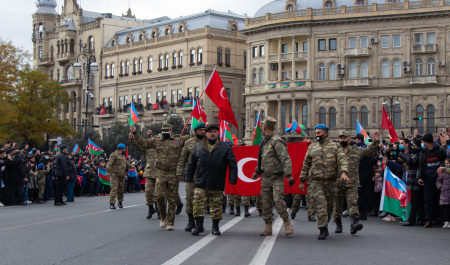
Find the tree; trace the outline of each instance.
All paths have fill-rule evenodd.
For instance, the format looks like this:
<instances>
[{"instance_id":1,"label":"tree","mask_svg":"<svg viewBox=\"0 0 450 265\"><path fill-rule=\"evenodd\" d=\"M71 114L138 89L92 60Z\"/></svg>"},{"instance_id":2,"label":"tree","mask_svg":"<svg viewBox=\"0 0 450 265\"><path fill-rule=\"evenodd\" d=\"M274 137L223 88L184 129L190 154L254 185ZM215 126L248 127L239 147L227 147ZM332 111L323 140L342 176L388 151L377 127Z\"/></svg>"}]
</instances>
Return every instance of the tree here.
<instances>
[{"instance_id":1,"label":"tree","mask_svg":"<svg viewBox=\"0 0 450 265\"><path fill-rule=\"evenodd\" d=\"M0 38L0 98L2 98L9 92L14 90L14 86L18 80L18 72L22 70L29 70L30 67L27 61L30 57L28 53L19 48L14 46L11 41L5 41Z\"/></svg>"}]
</instances>

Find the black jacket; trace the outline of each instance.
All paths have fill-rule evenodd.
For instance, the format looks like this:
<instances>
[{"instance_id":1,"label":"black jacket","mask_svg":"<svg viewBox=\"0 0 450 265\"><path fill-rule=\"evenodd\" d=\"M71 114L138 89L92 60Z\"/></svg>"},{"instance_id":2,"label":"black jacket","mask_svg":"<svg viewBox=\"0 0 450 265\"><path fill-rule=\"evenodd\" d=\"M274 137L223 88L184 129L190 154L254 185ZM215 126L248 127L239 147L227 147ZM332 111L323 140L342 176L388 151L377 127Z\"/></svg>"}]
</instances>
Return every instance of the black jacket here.
<instances>
[{"instance_id":1,"label":"black jacket","mask_svg":"<svg viewBox=\"0 0 450 265\"><path fill-rule=\"evenodd\" d=\"M77 171L75 167L75 165L73 161L69 161L68 164L68 168L69 180L71 180L71 181L77 178Z\"/></svg>"},{"instance_id":2,"label":"black jacket","mask_svg":"<svg viewBox=\"0 0 450 265\"><path fill-rule=\"evenodd\" d=\"M8 181L12 183L19 184L23 183L23 179L27 177L26 170L23 160L19 155L15 155L12 159L8 164L8 171L7 175L8 177Z\"/></svg>"},{"instance_id":3,"label":"black jacket","mask_svg":"<svg viewBox=\"0 0 450 265\"><path fill-rule=\"evenodd\" d=\"M376 163L376 159L371 155L371 156L364 157L360 159L359 168L359 177L360 183L364 184L369 182L372 181L374 174L373 168ZM367 148L367 144L366 146L362 141L360 144L357 144L358 147L363 148Z\"/></svg>"},{"instance_id":4,"label":"black jacket","mask_svg":"<svg viewBox=\"0 0 450 265\"><path fill-rule=\"evenodd\" d=\"M206 138L196 144L193 152L191 156L187 167L186 178L186 182L192 182L195 174L195 187L198 188L217 191L223 191L225 187L227 168L229 166L229 181L232 185L237 183L237 165L236 158L230 146L226 143L217 140L212 146L210 152L209 149L207 140Z\"/></svg>"},{"instance_id":5,"label":"black jacket","mask_svg":"<svg viewBox=\"0 0 450 265\"><path fill-rule=\"evenodd\" d=\"M445 149L437 144L438 143L433 142L433 147L431 150L425 149L421 151L419 161L419 166L417 174L417 178L420 179L428 178L433 179L437 179L438 175L437 174L437 169L440 167L444 167L444 162L447 156L447 153Z\"/></svg>"},{"instance_id":6,"label":"black jacket","mask_svg":"<svg viewBox=\"0 0 450 265\"><path fill-rule=\"evenodd\" d=\"M67 159L65 154L61 152L60 152L56 155L55 160L55 175L58 177L65 177L69 176L68 170Z\"/></svg>"},{"instance_id":7,"label":"black jacket","mask_svg":"<svg viewBox=\"0 0 450 265\"><path fill-rule=\"evenodd\" d=\"M414 153L416 154L410 153L406 153L401 152L399 155L402 160L408 165L408 173L407 182L406 184L407 190L418 190L420 189L420 185L418 183L417 176L417 172L419 165L419 161L420 153Z\"/></svg>"}]
</instances>

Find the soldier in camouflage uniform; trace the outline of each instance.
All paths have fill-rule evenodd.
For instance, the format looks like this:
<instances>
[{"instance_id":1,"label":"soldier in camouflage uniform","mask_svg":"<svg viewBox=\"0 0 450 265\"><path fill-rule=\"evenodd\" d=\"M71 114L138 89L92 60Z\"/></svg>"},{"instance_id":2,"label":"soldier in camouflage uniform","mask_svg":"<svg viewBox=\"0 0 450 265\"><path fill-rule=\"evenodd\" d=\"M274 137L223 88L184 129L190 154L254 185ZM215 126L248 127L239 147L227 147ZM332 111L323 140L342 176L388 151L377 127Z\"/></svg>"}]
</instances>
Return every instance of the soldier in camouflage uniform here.
<instances>
[{"instance_id":1,"label":"soldier in camouflage uniform","mask_svg":"<svg viewBox=\"0 0 450 265\"><path fill-rule=\"evenodd\" d=\"M369 156L377 151L379 142L379 136L378 132L374 132L374 141L369 148L362 149L355 145L351 146L350 145L351 138L349 133L345 131L340 133L340 145L345 154L348 165L348 176L351 182L338 182L336 190L336 199L334 205L333 215L336 226L335 233L342 233L342 226L341 215L343 211L343 203L346 196L351 220L351 234L354 234L362 229L363 225L358 223L358 218L359 213L357 205L358 195L359 175L358 171L361 158Z\"/></svg>"},{"instance_id":2,"label":"soldier in camouflage uniform","mask_svg":"<svg viewBox=\"0 0 450 265\"><path fill-rule=\"evenodd\" d=\"M203 139L206 135L206 124L202 122L198 122L194 128L195 135L196 136L186 141L182 150L180 158L178 162L177 170L176 174L179 178L183 178L186 166L189 161L189 159L193 152L195 145ZM188 182L185 187L186 195L186 213L188 216L189 221L187 226L185 228L185 232L191 232L195 225L193 213L194 187L192 183L188 184Z\"/></svg>"},{"instance_id":3,"label":"soldier in camouflage uniform","mask_svg":"<svg viewBox=\"0 0 450 265\"><path fill-rule=\"evenodd\" d=\"M296 215L296 213L298 213L302 199L305 197L307 205L307 211L308 221L314 222L316 221L315 216L315 206L314 201L311 195L313 191L313 184L308 183L308 192L306 195L300 194L293 194L293 202L292 206L291 219L295 219Z\"/></svg>"},{"instance_id":4,"label":"soldier in camouflage uniform","mask_svg":"<svg viewBox=\"0 0 450 265\"><path fill-rule=\"evenodd\" d=\"M125 157L125 150L126 146L123 144L119 144L117 150L110 155L109 160L106 167L107 172L106 177L110 179L111 192L110 193L110 209L116 209L115 205L116 197L117 195L118 205L119 208L123 208L122 201L123 201L123 197L125 182L125 177L129 168L135 168L128 163Z\"/></svg>"},{"instance_id":5,"label":"soldier in camouflage uniform","mask_svg":"<svg viewBox=\"0 0 450 265\"><path fill-rule=\"evenodd\" d=\"M174 136L172 130L172 125L165 122L162 126L162 134L152 139L145 140L140 137L134 126L130 126L130 132L129 136L131 144L136 147L139 146L144 149L155 149L156 153L155 165L156 171L155 175L156 179L155 191L155 195L161 219L160 224L160 228L167 228L168 231L172 231L175 218L175 210L177 205L179 180L176 176L176 167L183 147L186 140L190 138L190 136ZM168 206L166 211L166 197L168 202Z\"/></svg>"},{"instance_id":6,"label":"soldier in camouflage uniform","mask_svg":"<svg viewBox=\"0 0 450 265\"><path fill-rule=\"evenodd\" d=\"M323 240L329 235L328 230L328 224L331 218L336 190L336 183L340 175L340 181L350 181L347 176L348 168L348 164L345 157L345 154L338 144L330 141L328 137L328 132L329 128L326 125L320 124L315 127L315 131L317 142L309 146L307 153L305 157L300 179L301 180L300 189L304 190L304 181L307 180L314 185L314 189L312 193L316 206L318 221L318 226L320 233L318 239Z\"/></svg>"},{"instance_id":7,"label":"soldier in camouflage uniform","mask_svg":"<svg viewBox=\"0 0 450 265\"><path fill-rule=\"evenodd\" d=\"M38 195L38 203L44 203L43 198L44 191L45 185L46 177L49 173L51 169L49 164L47 164L47 168L45 171L44 166L45 168L44 163L40 163L38 166L37 177Z\"/></svg>"},{"instance_id":8,"label":"soldier in camouflage uniform","mask_svg":"<svg viewBox=\"0 0 450 265\"><path fill-rule=\"evenodd\" d=\"M271 236L273 219L272 215L273 205L275 201L275 207L278 213L283 220L285 228L285 232L286 236L291 235L293 231L292 225L289 219L285 202L283 199L285 186L284 181L286 175L289 185L293 185L295 181L292 177L292 165L286 144L281 137L274 133L274 129L277 121L271 117L266 117L262 130L264 136L259 149L257 166L252 178L256 179L261 175L261 191L263 210L263 218L266 224L265 229L261 232L260 236Z\"/></svg>"}]
</instances>

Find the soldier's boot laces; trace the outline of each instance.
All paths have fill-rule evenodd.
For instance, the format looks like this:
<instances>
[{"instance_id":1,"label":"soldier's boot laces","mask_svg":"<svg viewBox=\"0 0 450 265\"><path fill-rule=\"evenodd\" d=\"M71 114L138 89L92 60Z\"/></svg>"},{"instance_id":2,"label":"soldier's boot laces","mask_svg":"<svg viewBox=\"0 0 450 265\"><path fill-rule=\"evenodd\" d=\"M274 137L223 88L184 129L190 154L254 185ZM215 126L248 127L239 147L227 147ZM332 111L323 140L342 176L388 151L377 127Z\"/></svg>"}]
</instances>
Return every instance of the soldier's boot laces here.
<instances>
[{"instance_id":1,"label":"soldier's boot laces","mask_svg":"<svg viewBox=\"0 0 450 265\"><path fill-rule=\"evenodd\" d=\"M155 209L154 209L153 205L149 205L149 207L148 216L145 218L150 219L151 219L153 214L155 213Z\"/></svg>"},{"instance_id":2,"label":"soldier's boot laces","mask_svg":"<svg viewBox=\"0 0 450 265\"><path fill-rule=\"evenodd\" d=\"M251 216L251 214L249 212L249 205L245 205L244 208L244 216L247 217Z\"/></svg>"},{"instance_id":3,"label":"soldier's boot laces","mask_svg":"<svg viewBox=\"0 0 450 265\"><path fill-rule=\"evenodd\" d=\"M162 220L160 222L160 228L165 228L166 226L166 219Z\"/></svg>"},{"instance_id":4,"label":"soldier's boot laces","mask_svg":"<svg viewBox=\"0 0 450 265\"><path fill-rule=\"evenodd\" d=\"M286 220L283 220L285 228L285 232L286 236L288 236L292 234L293 234L294 230L290 221L288 217Z\"/></svg>"},{"instance_id":5,"label":"soldier's boot laces","mask_svg":"<svg viewBox=\"0 0 450 265\"><path fill-rule=\"evenodd\" d=\"M272 222L266 222L266 224L265 228L260 234L260 236L271 236L272 234Z\"/></svg>"},{"instance_id":6,"label":"soldier's boot laces","mask_svg":"<svg viewBox=\"0 0 450 265\"><path fill-rule=\"evenodd\" d=\"M179 215L181 212L184 205L185 204L181 203L177 205L176 211L176 215Z\"/></svg>"},{"instance_id":7,"label":"soldier's boot laces","mask_svg":"<svg viewBox=\"0 0 450 265\"><path fill-rule=\"evenodd\" d=\"M335 233L342 233L342 222L340 216L339 218L335 218L334 221L336 225Z\"/></svg>"},{"instance_id":8,"label":"soldier's boot laces","mask_svg":"<svg viewBox=\"0 0 450 265\"><path fill-rule=\"evenodd\" d=\"M116 209L115 205L114 204L110 204L110 209Z\"/></svg>"},{"instance_id":9,"label":"soldier's boot laces","mask_svg":"<svg viewBox=\"0 0 450 265\"><path fill-rule=\"evenodd\" d=\"M326 228L318 228L320 229L320 233L318 237L319 240L325 240L326 238Z\"/></svg>"},{"instance_id":10,"label":"soldier's boot laces","mask_svg":"<svg viewBox=\"0 0 450 265\"><path fill-rule=\"evenodd\" d=\"M358 223L358 218L356 217L351 217L351 226L350 230L351 234L356 234L358 230L359 231L363 229L363 224Z\"/></svg>"},{"instance_id":11,"label":"soldier's boot laces","mask_svg":"<svg viewBox=\"0 0 450 265\"><path fill-rule=\"evenodd\" d=\"M188 214L189 221L187 226L185 227L185 231L187 232L191 232L194 227L195 227L195 223L194 219L193 214Z\"/></svg>"},{"instance_id":12,"label":"soldier's boot laces","mask_svg":"<svg viewBox=\"0 0 450 265\"><path fill-rule=\"evenodd\" d=\"M212 230L212 234L218 236L222 235L221 234L220 230L219 229L219 224L220 220L213 220Z\"/></svg>"},{"instance_id":13,"label":"soldier's boot laces","mask_svg":"<svg viewBox=\"0 0 450 265\"><path fill-rule=\"evenodd\" d=\"M204 217L197 217L193 219L195 219L195 223L196 223L194 228L192 229L191 234L195 236L197 236L202 232L204 232L203 221L204 221Z\"/></svg>"},{"instance_id":14,"label":"soldier's boot laces","mask_svg":"<svg viewBox=\"0 0 450 265\"><path fill-rule=\"evenodd\" d=\"M241 206L237 207L236 208L235 216L240 216L241 212L240 211L240 207Z\"/></svg>"},{"instance_id":15,"label":"soldier's boot laces","mask_svg":"<svg viewBox=\"0 0 450 265\"><path fill-rule=\"evenodd\" d=\"M230 206L230 210L229 213L230 215L234 215L235 214L234 210L234 206Z\"/></svg>"},{"instance_id":16,"label":"soldier's boot laces","mask_svg":"<svg viewBox=\"0 0 450 265\"><path fill-rule=\"evenodd\" d=\"M118 202L118 206L119 208L123 208L122 202Z\"/></svg>"}]
</instances>

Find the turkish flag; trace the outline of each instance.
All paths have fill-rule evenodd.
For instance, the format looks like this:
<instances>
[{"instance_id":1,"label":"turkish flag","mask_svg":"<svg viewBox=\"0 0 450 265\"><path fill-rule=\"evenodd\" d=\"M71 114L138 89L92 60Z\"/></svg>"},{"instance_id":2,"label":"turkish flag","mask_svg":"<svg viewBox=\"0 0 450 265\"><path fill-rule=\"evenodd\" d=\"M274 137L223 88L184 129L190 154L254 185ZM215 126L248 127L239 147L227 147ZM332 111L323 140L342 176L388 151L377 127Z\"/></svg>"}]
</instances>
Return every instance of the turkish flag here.
<instances>
[{"instance_id":1,"label":"turkish flag","mask_svg":"<svg viewBox=\"0 0 450 265\"><path fill-rule=\"evenodd\" d=\"M384 129L388 129L391 137L391 143L397 142L398 141L398 137L394 128L384 107L383 106L382 117L382 123L381 128Z\"/></svg>"},{"instance_id":2,"label":"turkish flag","mask_svg":"<svg viewBox=\"0 0 450 265\"><path fill-rule=\"evenodd\" d=\"M158 104L153 104L152 109L153 110L158 110L159 108Z\"/></svg>"},{"instance_id":3,"label":"turkish flag","mask_svg":"<svg viewBox=\"0 0 450 265\"><path fill-rule=\"evenodd\" d=\"M208 123L207 118L207 116L200 104L198 100L194 100L195 104L194 108L192 112L192 117L196 119L205 123Z\"/></svg>"},{"instance_id":4,"label":"turkish flag","mask_svg":"<svg viewBox=\"0 0 450 265\"><path fill-rule=\"evenodd\" d=\"M238 180L236 185L230 185L227 174L227 178L225 190L225 194L234 194L242 196L252 196L261 195L261 179L252 180L252 175L255 171L258 156L259 146L255 145L256 146L249 146L233 147L232 149L236 157L238 166ZM299 143L293 143L287 144L288 150L292 163L292 176L295 180L295 184L291 188L285 178L285 194L306 194L306 190L300 190L299 187L300 182L299 178L300 176L304 158L306 154L309 144L309 142L303 142Z\"/></svg>"},{"instance_id":5,"label":"turkish flag","mask_svg":"<svg viewBox=\"0 0 450 265\"><path fill-rule=\"evenodd\" d=\"M219 113L218 117L220 120L224 120L232 124L238 129L238 125L233 111L225 90L224 86L220 77L215 68L205 88L205 91L208 96L219 109Z\"/></svg>"}]
</instances>

